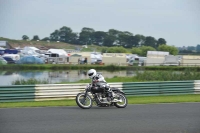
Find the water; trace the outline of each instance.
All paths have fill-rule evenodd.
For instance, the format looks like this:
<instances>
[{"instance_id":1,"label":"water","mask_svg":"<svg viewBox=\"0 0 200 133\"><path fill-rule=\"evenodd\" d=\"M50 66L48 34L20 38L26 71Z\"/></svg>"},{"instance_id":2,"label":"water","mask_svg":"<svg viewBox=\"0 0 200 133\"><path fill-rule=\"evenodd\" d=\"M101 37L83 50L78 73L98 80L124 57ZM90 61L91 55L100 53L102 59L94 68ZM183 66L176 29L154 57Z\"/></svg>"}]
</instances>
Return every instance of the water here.
<instances>
[{"instance_id":1,"label":"water","mask_svg":"<svg viewBox=\"0 0 200 133\"><path fill-rule=\"evenodd\" d=\"M88 79L87 72L88 71L74 70L70 70L52 71L37 71L31 70L33 71L0 71L0 85L12 85L12 82L23 79L26 80L33 78L39 80L47 80L51 83L70 82L78 81L84 79ZM103 71L97 71L97 73L101 73L105 78L111 78L115 76L124 76L122 77L129 76L133 76L135 75L135 71L118 71L112 72L101 70Z\"/></svg>"}]
</instances>

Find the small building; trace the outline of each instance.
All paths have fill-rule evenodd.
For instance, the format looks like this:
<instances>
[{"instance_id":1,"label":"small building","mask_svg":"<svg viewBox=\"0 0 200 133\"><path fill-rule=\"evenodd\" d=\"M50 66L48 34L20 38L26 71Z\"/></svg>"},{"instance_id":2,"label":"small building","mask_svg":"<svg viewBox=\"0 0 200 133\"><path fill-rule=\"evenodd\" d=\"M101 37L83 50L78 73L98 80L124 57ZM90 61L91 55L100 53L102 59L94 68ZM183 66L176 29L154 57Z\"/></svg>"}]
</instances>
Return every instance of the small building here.
<instances>
[{"instance_id":1,"label":"small building","mask_svg":"<svg viewBox=\"0 0 200 133\"><path fill-rule=\"evenodd\" d=\"M102 63L104 63L106 65L119 65L126 66L127 64L126 54L124 53L104 53L102 57Z\"/></svg>"},{"instance_id":2,"label":"small building","mask_svg":"<svg viewBox=\"0 0 200 133\"><path fill-rule=\"evenodd\" d=\"M91 60L91 52L77 52L73 54L76 54L83 56L81 58L82 61L86 59L87 59L87 64L91 64L92 63ZM72 54L74 53L70 53Z\"/></svg>"},{"instance_id":3,"label":"small building","mask_svg":"<svg viewBox=\"0 0 200 133\"><path fill-rule=\"evenodd\" d=\"M147 56L145 64L147 66L158 66L163 65L163 63L165 60L165 56L168 56L169 54L169 52L159 51L148 51L147 54Z\"/></svg>"},{"instance_id":4,"label":"small building","mask_svg":"<svg viewBox=\"0 0 200 133\"><path fill-rule=\"evenodd\" d=\"M82 60L82 55L76 54L72 54L69 58L69 63L72 64L80 64L81 58Z\"/></svg>"},{"instance_id":5,"label":"small building","mask_svg":"<svg viewBox=\"0 0 200 133\"><path fill-rule=\"evenodd\" d=\"M195 55L197 56L191 55L183 55L182 58L181 62L181 66L200 66L200 56Z\"/></svg>"}]
</instances>

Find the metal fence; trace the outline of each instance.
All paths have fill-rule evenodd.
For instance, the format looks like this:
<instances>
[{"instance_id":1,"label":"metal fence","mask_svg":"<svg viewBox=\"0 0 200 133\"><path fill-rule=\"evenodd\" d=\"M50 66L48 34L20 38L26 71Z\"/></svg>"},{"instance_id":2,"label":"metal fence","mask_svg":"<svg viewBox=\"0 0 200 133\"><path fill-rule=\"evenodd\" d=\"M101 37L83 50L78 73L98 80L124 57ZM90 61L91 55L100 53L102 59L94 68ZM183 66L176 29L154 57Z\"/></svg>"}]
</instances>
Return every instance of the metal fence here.
<instances>
[{"instance_id":1,"label":"metal fence","mask_svg":"<svg viewBox=\"0 0 200 133\"><path fill-rule=\"evenodd\" d=\"M195 94L200 94L200 80L195 80L194 83Z\"/></svg>"},{"instance_id":2,"label":"metal fence","mask_svg":"<svg viewBox=\"0 0 200 133\"><path fill-rule=\"evenodd\" d=\"M194 93L194 81L167 81L165 82L139 82L123 83L123 91L124 91L126 95L167 95L184 94L190 94Z\"/></svg>"},{"instance_id":3,"label":"metal fence","mask_svg":"<svg viewBox=\"0 0 200 133\"><path fill-rule=\"evenodd\" d=\"M83 84L77 83L79 84L59 84L27 85L16 85L4 86L0 86L0 102L9 102L30 101L34 101L53 100L63 99L74 98L78 93L82 92L87 84L85 83L81 83ZM190 94L200 94L200 80L197 80L193 81L175 81L153 82L140 82L118 83L109 83L111 87L116 87L123 90L124 91L126 95L135 96L145 96L152 95L150 96L161 95L169 95Z\"/></svg>"},{"instance_id":4,"label":"metal fence","mask_svg":"<svg viewBox=\"0 0 200 133\"><path fill-rule=\"evenodd\" d=\"M9 86L0 86L0 102L5 102L20 101L34 101L35 99L35 85L13 85Z\"/></svg>"}]
</instances>

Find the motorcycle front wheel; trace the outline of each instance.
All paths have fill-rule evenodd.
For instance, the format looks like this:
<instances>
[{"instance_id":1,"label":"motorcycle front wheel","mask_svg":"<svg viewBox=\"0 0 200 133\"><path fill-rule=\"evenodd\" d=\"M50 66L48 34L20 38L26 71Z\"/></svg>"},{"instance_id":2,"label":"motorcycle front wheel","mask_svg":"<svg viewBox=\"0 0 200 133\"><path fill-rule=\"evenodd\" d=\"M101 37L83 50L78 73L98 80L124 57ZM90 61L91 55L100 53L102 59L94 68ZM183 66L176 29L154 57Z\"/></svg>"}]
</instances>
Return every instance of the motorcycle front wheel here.
<instances>
[{"instance_id":1,"label":"motorcycle front wheel","mask_svg":"<svg viewBox=\"0 0 200 133\"><path fill-rule=\"evenodd\" d=\"M77 94L76 98L76 102L79 107L83 109L88 109L92 107L92 98L88 95L85 96L85 93L81 93Z\"/></svg>"},{"instance_id":2,"label":"motorcycle front wheel","mask_svg":"<svg viewBox=\"0 0 200 133\"><path fill-rule=\"evenodd\" d=\"M118 102L114 103L115 106L119 108L125 108L127 106L128 102L126 96L122 93L117 93L118 97L116 98L119 100L121 100L121 102Z\"/></svg>"}]
</instances>

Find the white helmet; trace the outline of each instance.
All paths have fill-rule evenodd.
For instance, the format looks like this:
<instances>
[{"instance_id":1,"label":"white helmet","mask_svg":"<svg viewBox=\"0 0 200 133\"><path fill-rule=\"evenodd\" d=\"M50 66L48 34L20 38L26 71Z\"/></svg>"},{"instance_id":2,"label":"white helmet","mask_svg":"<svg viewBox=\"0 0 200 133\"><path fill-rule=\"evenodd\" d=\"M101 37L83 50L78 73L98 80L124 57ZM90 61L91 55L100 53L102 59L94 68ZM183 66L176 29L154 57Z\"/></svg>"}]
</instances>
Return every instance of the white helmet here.
<instances>
[{"instance_id":1,"label":"white helmet","mask_svg":"<svg viewBox=\"0 0 200 133\"><path fill-rule=\"evenodd\" d=\"M95 69L90 69L88 72L89 79L90 77L92 79L95 75L96 77L96 73L97 74Z\"/></svg>"}]
</instances>

